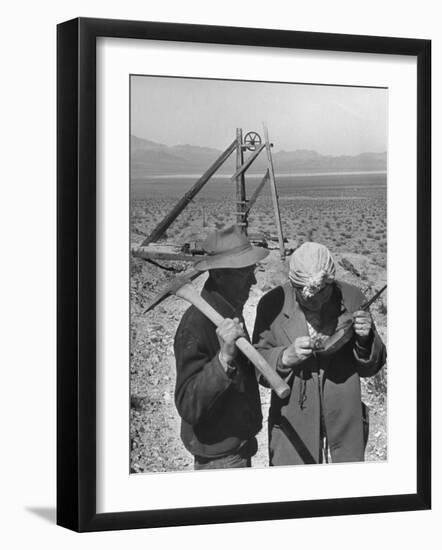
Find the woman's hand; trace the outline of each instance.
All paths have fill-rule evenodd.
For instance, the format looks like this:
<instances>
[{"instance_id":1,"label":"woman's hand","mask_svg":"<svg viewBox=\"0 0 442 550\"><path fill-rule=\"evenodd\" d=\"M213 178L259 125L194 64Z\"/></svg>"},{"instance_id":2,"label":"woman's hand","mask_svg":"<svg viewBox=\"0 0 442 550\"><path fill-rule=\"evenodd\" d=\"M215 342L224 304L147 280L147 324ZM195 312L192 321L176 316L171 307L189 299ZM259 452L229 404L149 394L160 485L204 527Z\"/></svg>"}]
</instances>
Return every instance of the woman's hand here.
<instances>
[{"instance_id":1,"label":"woman's hand","mask_svg":"<svg viewBox=\"0 0 442 550\"><path fill-rule=\"evenodd\" d=\"M354 330L358 340L361 343L366 343L369 339L372 333L373 321L371 315L368 311L359 310L359 311L354 312L353 316L354 322Z\"/></svg>"},{"instance_id":2,"label":"woman's hand","mask_svg":"<svg viewBox=\"0 0 442 550\"><path fill-rule=\"evenodd\" d=\"M289 347L284 350L281 360L283 365L287 367L297 366L303 362L311 356L313 352L313 347L312 342L310 337L306 336L302 336L295 339L295 340Z\"/></svg>"},{"instance_id":3,"label":"woman's hand","mask_svg":"<svg viewBox=\"0 0 442 550\"><path fill-rule=\"evenodd\" d=\"M227 318L222 321L216 332L220 345L220 355L224 362L228 364L235 358L237 352L237 348L235 344L236 339L245 335L243 327L238 318L231 319Z\"/></svg>"}]
</instances>

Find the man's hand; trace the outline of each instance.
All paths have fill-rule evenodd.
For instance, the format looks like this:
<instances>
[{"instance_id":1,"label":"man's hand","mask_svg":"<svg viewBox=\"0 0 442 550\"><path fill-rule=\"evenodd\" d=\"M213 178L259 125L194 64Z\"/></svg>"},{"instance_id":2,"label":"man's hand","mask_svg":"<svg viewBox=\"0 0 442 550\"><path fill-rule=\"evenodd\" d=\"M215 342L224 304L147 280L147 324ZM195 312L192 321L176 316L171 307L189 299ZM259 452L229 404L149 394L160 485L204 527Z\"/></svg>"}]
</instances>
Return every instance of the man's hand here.
<instances>
[{"instance_id":1,"label":"man's hand","mask_svg":"<svg viewBox=\"0 0 442 550\"><path fill-rule=\"evenodd\" d=\"M230 363L234 358L236 356L237 350L235 343L236 339L242 336L245 336L243 327L238 318L231 319L227 318L222 321L216 332L220 345L220 356L225 363Z\"/></svg>"},{"instance_id":2,"label":"man's hand","mask_svg":"<svg viewBox=\"0 0 442 550\"><path fill-rule=\"evenodd\" d=\"M313 345L310 337L306 336L296 338L294 342L290 346L284 350L282 357L282 361L283 365L289 367L298 365L303 362L311 356L313 352Z\"/></svg>"},{"instance_id":3,"label":"man's hand","mask_svg":"<svg viewBox=\"0 0 442 550\"><path fill-rule=\"evenodd\" d=\"M371 335L373 324L371 314L367 311L360 310L353 313L354 322L354 330L358 340L362 344L367 342Z\"/></svg>"}]
</instances>

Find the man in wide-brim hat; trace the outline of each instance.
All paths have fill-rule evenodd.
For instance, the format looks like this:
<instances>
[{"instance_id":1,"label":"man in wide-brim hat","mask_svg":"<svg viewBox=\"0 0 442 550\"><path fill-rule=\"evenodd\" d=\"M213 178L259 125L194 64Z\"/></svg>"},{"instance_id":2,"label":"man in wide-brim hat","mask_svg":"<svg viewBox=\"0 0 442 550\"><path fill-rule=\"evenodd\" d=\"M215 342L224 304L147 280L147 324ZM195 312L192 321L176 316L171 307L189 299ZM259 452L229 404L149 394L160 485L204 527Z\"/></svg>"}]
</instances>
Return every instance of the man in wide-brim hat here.
<instances>
[{"instance_id":1,"label":"man in wide-brim hat","mask_svg":"<svg viewBox=\"0 0 442 550\"><path fill-rule=\"evenodd\" d=\"M258 386L254 368L247 359L235 346L235 340L242 335L248 338L242 315L242 309L248 297L251 286L256 283L255 274L256 263L268 256L268 250L252 246L245 235L238 226L233 225L213 233L202 243L207 256L195 265L196 269L210 272L201 294L225 319L218 328L193 305L186 311L177 330L174 344L177 373L175 396L176 407L182 419L181 438L186 448L195 458L195 469L235 468L251 466L251 457L256 453L257 446L255 437L262 425L262 417Z\"/></svg>"}]
</instances>

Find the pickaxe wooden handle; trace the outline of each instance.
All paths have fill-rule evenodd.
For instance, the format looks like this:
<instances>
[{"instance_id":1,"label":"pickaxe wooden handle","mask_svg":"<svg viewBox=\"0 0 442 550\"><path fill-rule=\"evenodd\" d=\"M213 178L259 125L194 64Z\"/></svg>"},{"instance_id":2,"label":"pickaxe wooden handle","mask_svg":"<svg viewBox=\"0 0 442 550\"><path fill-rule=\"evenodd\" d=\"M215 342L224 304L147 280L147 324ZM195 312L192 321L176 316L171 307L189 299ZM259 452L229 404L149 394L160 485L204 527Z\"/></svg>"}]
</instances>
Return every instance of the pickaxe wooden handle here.
<instances>
[{"instance_id":1,"label":"pickaxe wooden handle","mask_svg":"<svg viewBox=\"0 0 442 550\"><path fill-rule=\"evenodd\" d=\"M274 391L281 399L285 398L290 393L290 389L288 385L271 367L267 362L245 337L240 337L235 342L236 345L243 353L255 366L259 371L267 380ZM186 300L192 304L198 309L211 321L218 327L224 319L207 301L203 299L191 283L188 282L176 289L173 293L178 296Z\"/></svg>"}]
</instances>

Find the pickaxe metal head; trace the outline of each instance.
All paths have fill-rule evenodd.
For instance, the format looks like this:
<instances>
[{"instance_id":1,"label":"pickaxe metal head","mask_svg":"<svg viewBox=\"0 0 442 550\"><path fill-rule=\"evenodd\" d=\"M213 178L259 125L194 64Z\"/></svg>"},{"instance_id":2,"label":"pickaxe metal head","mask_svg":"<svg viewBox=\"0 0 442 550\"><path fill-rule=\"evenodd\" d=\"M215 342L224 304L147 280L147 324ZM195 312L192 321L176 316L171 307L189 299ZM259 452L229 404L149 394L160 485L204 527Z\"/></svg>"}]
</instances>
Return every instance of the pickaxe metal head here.
<instances>
[{"instance_id":1,"label":"pickaxe metal head","mask_svg":"<svg viewBox=\"0 0 442 550\"><path fill-rule=\"evenodd\" d=\"M194 269L182 275L176 277L159 293L149 302L147 307L144 312L146 313L155 307L168 297L175 294L177 290L185 284L191 281L200 275L205 272Z\"/></svg>"}]
</instances>

